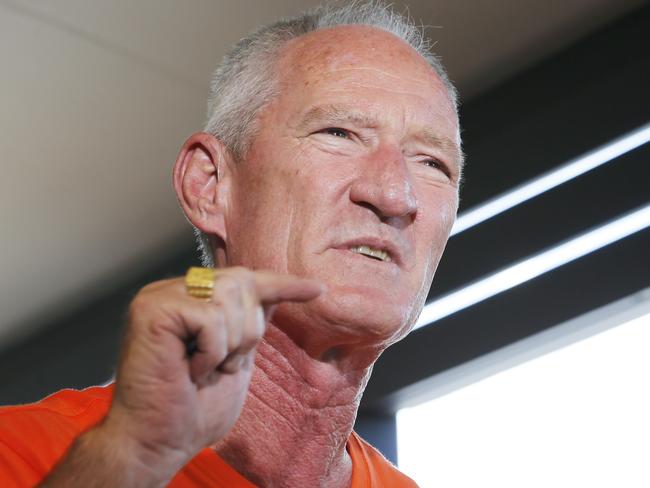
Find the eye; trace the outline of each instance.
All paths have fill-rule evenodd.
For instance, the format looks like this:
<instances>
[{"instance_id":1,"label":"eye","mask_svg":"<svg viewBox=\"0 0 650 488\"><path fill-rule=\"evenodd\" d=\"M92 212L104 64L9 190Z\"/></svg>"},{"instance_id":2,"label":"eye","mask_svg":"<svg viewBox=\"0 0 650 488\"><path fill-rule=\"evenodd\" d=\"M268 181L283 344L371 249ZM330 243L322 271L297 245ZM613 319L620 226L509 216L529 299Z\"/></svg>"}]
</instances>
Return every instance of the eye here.
<instances>
[{"instance_id":1,"label":"eye","mask_svg":"<svg viewBox=\"0 0 650 488\"><path fill-rule=\"evenodd\" d=\"M450 175L449 171L447 167L444 163L437 159L433 158L429 158L422 161L422 162L425 166L442 171L445 175L449 177Z\"/></svg>"},{"instance_id":2,"label":"eye","mask_svg":"<svg viewBox=\"0 0 650 488\"><path fill-rule=\"evenodd\" d=\"M350 133L346 130L341 128L335 127L330 127L332 128L327 128L322 131L324 133L337 137L344 138L348 138L350 137Z\"/></svg>"},{"instance_id":3,"label":"eye","mask_svg":"<svg viewBox=\"0 0 650 488\"><path fill-rule=\"evenodd\" d=\"M431 159L426 159L421 162L426 166L436 169L441 169L441 171L444 167L444 166L439 160L429 158Z\"/></svg>"}]
</instances>

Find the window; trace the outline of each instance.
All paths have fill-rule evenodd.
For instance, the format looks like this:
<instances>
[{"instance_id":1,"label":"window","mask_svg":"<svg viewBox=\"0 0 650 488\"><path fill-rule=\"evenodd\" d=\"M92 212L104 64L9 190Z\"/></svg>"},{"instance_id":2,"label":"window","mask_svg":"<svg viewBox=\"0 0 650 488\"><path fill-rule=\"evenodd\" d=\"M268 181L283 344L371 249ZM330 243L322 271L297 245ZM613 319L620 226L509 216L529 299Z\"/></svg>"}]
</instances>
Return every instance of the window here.
<instances>
[{"instance_id":1,"label":"window","mask_svg":"<svg viewBox=\"0 0 650 488\"><path fill-rule=\"evenodd\" d=\"M438 398L399 411L397 416L398 466L424 487L463 487L474 486L523 487L575 486L604 487L645 487L650 486L650 325L650 288L632 296L479 359L443 374L438 386Z\"/></svg>"}]
</instances>

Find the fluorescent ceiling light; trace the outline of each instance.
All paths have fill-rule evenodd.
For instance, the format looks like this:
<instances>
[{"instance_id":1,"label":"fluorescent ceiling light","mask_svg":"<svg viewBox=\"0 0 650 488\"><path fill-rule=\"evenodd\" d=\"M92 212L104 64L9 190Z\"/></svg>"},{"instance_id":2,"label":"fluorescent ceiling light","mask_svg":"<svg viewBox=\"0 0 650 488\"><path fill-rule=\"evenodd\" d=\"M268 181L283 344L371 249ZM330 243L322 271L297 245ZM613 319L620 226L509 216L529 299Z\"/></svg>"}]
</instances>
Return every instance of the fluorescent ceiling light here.
<instances>
[{"instance_id":1,"label":"fluorescent ceiling light","mask_svg":"<svg viewBox=\"0 0 650 488\"><path fill-rule=\"evenodd\" d=\"M502 270L483 278L476 282L431 302L425 306L414 328L417 329L518 285L621 239L644 229L650 226L650 203L639 209L557 246L533 256Z\"/></svg>"},{"instance_id":2,"label":"fluorescent ceiling light","mask_svg":"<svg viewBox=\"0 0 650 488\"><path fill-rule=\"evenodd\" d=\"M638 147L650 142L650 122L637 129L617 139L567 163L528 182L488 201L459 215L451 232L452 236L478 224L528 200L614 159Z\"/></svg>"}]
</instances>

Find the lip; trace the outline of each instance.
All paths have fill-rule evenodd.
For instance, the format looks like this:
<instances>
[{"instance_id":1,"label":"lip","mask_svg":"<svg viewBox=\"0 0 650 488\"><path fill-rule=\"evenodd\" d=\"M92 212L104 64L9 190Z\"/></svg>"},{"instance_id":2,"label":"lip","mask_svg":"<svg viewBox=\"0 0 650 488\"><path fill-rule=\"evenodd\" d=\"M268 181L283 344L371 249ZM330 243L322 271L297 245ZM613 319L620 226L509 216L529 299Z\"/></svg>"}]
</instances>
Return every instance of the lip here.
<instances>
[{"instance_id":1,"label":"lip","mask_svg":"<svg viewBox=\"0 0 650 488\"><path fill-rule=\"evenodd\" d=\"M398 246L392 241L374 236L368 236L366 237L360 237L348 240L340 244L335 245L334 249L353 252L349 249L356 246L363 246L363 245L377 249L384 250L388 253L391 259L390 263L382 261L378 261L378 263L389 264L395 264L401 267L403 262L402 255Z\"/></svg>"}]
</instances>

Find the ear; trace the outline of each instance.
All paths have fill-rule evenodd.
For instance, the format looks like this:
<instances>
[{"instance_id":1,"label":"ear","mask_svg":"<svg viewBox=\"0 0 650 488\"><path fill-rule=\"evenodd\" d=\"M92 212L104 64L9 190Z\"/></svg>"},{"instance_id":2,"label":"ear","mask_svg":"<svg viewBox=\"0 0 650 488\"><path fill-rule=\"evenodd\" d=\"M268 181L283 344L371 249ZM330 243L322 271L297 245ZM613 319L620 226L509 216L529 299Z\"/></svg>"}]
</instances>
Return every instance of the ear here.
<instances>
[{"instance_id":1,"label":"ear","mask_svg":"<svg viewBox=\"0 0 650 488\"><path fill-rule=\"evenodd\" d=\"M216 235L224 241L226 240L225 212L227 187L225 175L230 173L226 162L229 154L223 143L210 134L204 133L194 133L184 144L180 151L173 169L173 184L177 197L184 212L189 221L198 229L208 234Z\"/></svg>"}]
</instances>

